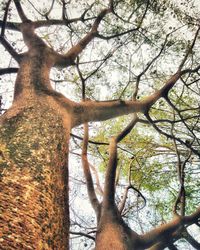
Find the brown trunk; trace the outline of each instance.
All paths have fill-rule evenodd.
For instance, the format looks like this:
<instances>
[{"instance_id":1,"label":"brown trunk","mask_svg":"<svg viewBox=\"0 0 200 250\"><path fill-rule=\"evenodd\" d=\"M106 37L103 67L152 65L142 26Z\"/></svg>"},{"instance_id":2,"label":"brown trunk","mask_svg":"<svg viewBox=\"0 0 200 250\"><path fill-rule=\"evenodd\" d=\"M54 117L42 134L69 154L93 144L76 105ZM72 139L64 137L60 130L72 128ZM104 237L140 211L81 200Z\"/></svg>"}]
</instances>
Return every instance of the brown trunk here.
<instances>
[{"instance_id":1,"label":"brown trunk","mask_svg":"<svg viewBox=\"0 0 200 250\"><path fill-rule=\"evenodd\" d=\"M117 224L110 222L106 223L105 222L99 230L96 241L96 250L113 250L111 249L120 250L127 250L132 249L131 246L131 244L129 242L129 237L120 224Z\"/></svg>"},{"instance_id":2,"label":"brown trunk","mask_svg":"<svg viewBox=\"0 0 200 250\"><path fill-rule=\"evenodd\" d=\"M0 188L1 192L0 201L0 241L1 249L64 249L68 249L68 233L69 221L68 204L67 159L69 132L63 126L63 120L56 110L51 107L46 100L41 98L39 102L36 100L16 113L15 104L3 118L0 127Z\"/></svg>"},{"instance_id":3,"label":"brown trunk","mask_svg":"<svg viewBox=\"0 0 200 250\"><path fill-rule=\"evenodd\" d=\"M113 209L108 209L107 211L103 211L103 215L101 216L100 221L98 227L96 238L96 245L95 250L138 250L143 249L139 246L139 242L138 235L129 228L123 221L118 213L117 209Z\"/></svg>"}]
</instances>

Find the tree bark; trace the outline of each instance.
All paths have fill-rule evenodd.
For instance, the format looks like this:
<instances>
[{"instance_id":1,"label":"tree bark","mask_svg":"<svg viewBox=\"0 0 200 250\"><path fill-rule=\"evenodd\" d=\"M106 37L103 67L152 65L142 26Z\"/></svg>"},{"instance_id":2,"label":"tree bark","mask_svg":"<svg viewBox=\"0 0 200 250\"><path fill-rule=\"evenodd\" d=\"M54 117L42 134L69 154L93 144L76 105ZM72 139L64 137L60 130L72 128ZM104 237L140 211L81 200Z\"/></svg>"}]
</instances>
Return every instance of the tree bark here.
<instances>
[{"instance_id":1,"label":"tree bark","mask_svg":"<svg viewBox=\"0 0 200 250\"><path fill-rule=\"evenodd\" d=\"M69 223L68 200L68 184L67 159L69 132L63 126L63 121L61 116L51 107L44 102L36 102L36 100L16 114L15 108L10 110L0 125L0 188L1 192L0 213L0 239L1 249L68 249L68 231Z\"/></svg>"},{"instance_id":2,"label":"tree bark","mask_svg":"<svg viewBox=\"0 0 200 250\"><path fill-rule=\"evenodd\" d=\"M138 235L129 228L123 221L116 207L115 208L104 210L104 208L102 208L103 215L101 216L100 221L98 227L96 238L96 245L95 250L110 250L114 249L119 250L142 250Z\"/></svg>"}]
</instances>

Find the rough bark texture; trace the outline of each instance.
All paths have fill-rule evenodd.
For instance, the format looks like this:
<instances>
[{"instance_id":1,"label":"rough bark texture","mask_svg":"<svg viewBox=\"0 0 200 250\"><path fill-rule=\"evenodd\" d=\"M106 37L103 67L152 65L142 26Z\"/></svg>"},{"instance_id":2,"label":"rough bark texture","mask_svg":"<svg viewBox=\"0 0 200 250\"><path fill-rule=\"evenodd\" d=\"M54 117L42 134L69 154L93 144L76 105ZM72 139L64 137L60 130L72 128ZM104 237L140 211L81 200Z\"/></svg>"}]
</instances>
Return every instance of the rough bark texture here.
<instances>
[{"instance_id":1,"label":"rough bark texture","mask_svg":"<svg viewBox=\"0 0 200 250\"><path fill-rule=\"evenodd\" d=\"M1 249L67 249L68 243L68 225L69 227L68 214L67 159L66 155L68 135L63 127L63 121L59 114L44 103L35 103L26 108L22 109L19 113L15 115L10 111L11 117L4 120L0 127L0 171L1 177L0 188L1 192L0 215L0 239Z\"/></svg>"}]
</instances>

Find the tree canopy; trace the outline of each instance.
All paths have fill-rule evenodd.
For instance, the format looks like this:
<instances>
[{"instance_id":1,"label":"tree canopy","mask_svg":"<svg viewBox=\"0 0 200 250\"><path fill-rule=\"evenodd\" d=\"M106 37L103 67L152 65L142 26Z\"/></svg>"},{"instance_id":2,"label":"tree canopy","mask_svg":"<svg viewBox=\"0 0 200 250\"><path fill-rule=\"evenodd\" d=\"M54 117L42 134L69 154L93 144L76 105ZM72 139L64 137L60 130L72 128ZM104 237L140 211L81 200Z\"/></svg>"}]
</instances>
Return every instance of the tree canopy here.
<instances>
[{"instance_id":1,"label":"tree canopy","mask_svg":"<svg viewBox=\"0 0 200 250\"><path fill-rule=\"evenodd\" d=\"M0 108L2 124L16 112L30 106L30 100L34 99L34 105L40 102L45 95L45 102L53 105L64 118L63 127L70 131L71 139L70 151L72 159L69 170L71 198L69 202L71 209L71 237L72 250L78 246L90 249L96 236L96 249L112 249L102 247L112 235L112 227L105 229L111 216L113 224L120 225L116 232L127 237L126 249L165 249L179 249L191 246L195 249L200 248L199 168L200 148L200 55L199 51L200 41L200 24L199 17L200 5L198 0L185 1L165 0L86 1L66 0L39 1L27 0L10 0L0 3L1 51L2 57L0 61ZM91 215L85 210L84 221L82 211L74 202L77 198L80 204L81 197L87 198L97 215ZM6 145L2 144L0 150L0 166L3 174L7 151ZM52 124L59 122L52 112ZM28 73L33 75L32 81L26 81ZM64 122L71 117L69 128ZM86 237L82 243L76 237ZM55 150L64 149L63 143ZM30 87L33 81L34 89ZM59 140L57 134L54 140ZM9 110L13 99L13 106ZM51 84L47 83L50 77ZM38 74L40 67L42 73Z\"/></svg>"}]
</instances>

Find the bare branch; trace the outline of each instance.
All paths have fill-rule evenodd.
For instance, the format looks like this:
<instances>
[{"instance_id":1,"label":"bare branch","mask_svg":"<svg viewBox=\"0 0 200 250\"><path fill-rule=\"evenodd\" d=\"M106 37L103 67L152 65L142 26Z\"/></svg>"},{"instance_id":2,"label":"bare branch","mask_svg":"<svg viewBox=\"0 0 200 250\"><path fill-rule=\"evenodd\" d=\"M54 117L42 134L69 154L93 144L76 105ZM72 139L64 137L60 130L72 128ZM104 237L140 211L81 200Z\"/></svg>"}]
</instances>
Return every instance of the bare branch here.
<instances>
[{"instance_id":1,"label":"bare branch","mask_svg":"<svg viewBox=\"0 0 200 250\"><path fill-rule=\"evenodd\" d=\"M107 36L105 36L101 34L97 33L95 36L101 39L105 40L109 40L115 38L120 37L129 33L130 33L134 32L138 30L138 27L137 27L135 28L134 28L127 30L123 32L117 33L113 35Z\"/></svg>"},{"instance_id":2,"label":"bare branch","mask_svg":"<svg viewBox=\"0 0 200 250\"><path fill-rule=\"evenodd\" d=\"M181 121L187 129L193 136L198 142L199 140L194 133L192 129L189 128L191 127L189 127L181 113L181 111L176 107L177 106L173 104L171 100L167 97L166 96L166 100L169 105L170 106L174 109L172 110L175 110L179 116Z\"/></svg>"},{"instance_id":3,"label":"bare branch","mask_svg":"<svg viewBox=\"0 0 200 250\"><path fill-rule=\"evenodd\" d=\"M89 163L87 157L88 136L88 124L84 124L84 135L82 151L82 163L85 177L86 181L88 195L92 206L96 213L97 217L99 216L100 206L100 204L96 195L94 188L94 186L90 170Z\"/></svg>"},{"instance_id":4,"label":"bare branch","mask_svg":"<svg viewBox=\"0 0 200 250\"><path fill-rule=\"evenodd\" d=\"M123 197L120 204L118 206L119 213L122 214L122 212L125 206L127 197L128 195L128 191L131 184L131 168L133 160L134 159L132 159L129 166L128 181L128 186L127 186L123 195Z\"/></svg>"},{"instance_id":5,"label":"bare branch","mask_svg":"<svg viewBox=\"0 0 200 250\"><path fill-rule=\"evenodd\" d=\"M5 27L7 29L13 30L16 31L20 31L19 27L20 25L20 23L12 22L6 22ZM4 23L1 19L0 22L0 27L2 27Z\"/></svg>"},{"instance_id":6,"label":"bare branch","mask_svg":"<svg viewBox=\"0 0 200 250\"><path fill-rule=\"evenodd\" d=\"M193 41L191 45L188 49L185 56L182 61L179 67L180 71L182 69L185 63L188 58L188 57L191 53L196 41L200 30L200 26L199 26L195 34Z\"/></svg>"},{"instance_id":7,"label":"bare branch","mask_svg":"<svg viewBox=\"0 0 200 250\"><path fill-rule=\"evenodd\" d=\"M55 0L52 0L52 1L51 5L49 9L44 15L48 20L48 16L52 10L55 2Z\"/></svg>"},{"instance_id":8,"label":"bare branch","mask_svg":"<svg viewBox=\"0 0 200 250\"><path fill-rule=\"evenodd\" d=\"M117 143L121 141L125 136L129 134L138 121L138 117L137 114L134 114L132 121L128 124L128 125L116 138Z\"/></svg>"},{"instance_id":9,"label":"bare branch","mask_svg":"<svg viewBox=\"0 0 200 250\"><path fill-rule=\"evenodd\" d=\"M87 155L88 146L89 134L89 130L88 123L84 123L84 133L82 151L82 164L86 181L88 195L92 206L95 211L97 218L99 217L100 209L100 204L96 195L95 188L94 190L94 185L91 173ZM85 80L82 75L82 73L79 68L78 61L79 63L79 57L77 60L77 70L79 75L81 79L82 85L82 100L85 101L85 91L86 89Z\"/></svg>"},{"instance_id":10,"label":"bare branch","mask_svg":"<svg viewBox=\"0 0 200 250\"><path fill-rule=\"evenodd\" d=\"M182 234L185 239L196 249L200 249L200 243L193 238L189 233L187 229L184 229L183 234Z\"/></svg>"},{"instance_id":11,"label":"bare branch","mask_svg":"<svg viewBox=\"0 0 200 250\"><path fill-rule=\"evenodd\" d=\"M28 22L29 20L26 16L23 10L21 5L20 0L14 0L14 1L16 8L21 20L23 21L21 22Z\"/></svg>"},{"instance_id":12,"label":"bare branch","mask_svg":"<svg viewBox=\"0 0 200 250\"><path fill-rule=\"evenodd\" d=\"M80 103L74 106L74 111L78 116L78 120L74 121L74 126L75 126L81 123L89 121L100 121L113 118L122 115L131 114L129 113L139 112L146 113L151 107L154 103L162 97L168 94L169 91L174 85L181 75L181 71L179 71L171 77L160 90L157 91L153 94L141 101L124 101L120 100L116 101L112 101L98 102L88 101Z\"/></svg>"},{"instance_id":13,"label":"bare branch","mask_svg":"<svg viewBox=\"0 0 200 250\"><path fill-rule=\"evenodd\" d=\"M200 206L194 213L189 216L182 216L184 217L179 216L175 216L173 220L168 223L162 225L141 236L140 237L140 238L144 244L144 247L150 247L157 243L158 242L163 240L167 238L170 238L173 233L179 229L184 225L188 226L198 221L200 217Z\"/></svg>"},{"instance_id":14,"label":"bare branch","mask_svg":"<svg viewBox=\"0 0 200 250\"><path fill-rule=\"evenodd\" d=\"M118 116L132 113L137 112L141 112L147 114L149 110L156 101L163 97L166 98L169 92L178 80L185 74L189 73L196 72L200 69L200 64L196 68L192 69L186 69L180 72L180 69L173 75L170 78L164 85L164 86L153 94L141 101L124 101L118 100L120 101L106 102L89 102L79 103L79 105L75 107L74 112L79 113L79 121L74 121L75 126L81 123L81 119L84 122L89 121L104 120L113 118ZM157 130L161 132L170 138L171 136L162 131L154 125ZM200 155L200 153L196 150L191 148L190 145L191 150L196 153L194 154ZM180 139L176 139L183 144L185 144Z\"/></svg>"},{"instance_id":15,"label":"bare branch","mask_svg":"<svg viewBox=\"0 0 200 250\"><path fill-rule=\"evenodd\" d=\"M69 233L73 235L77 235L85 237L90 239L94 241L95 241L95 237L92 236L86 233L80 232L70 231Z\"/></svg>"},{"instance_id":16,"label":"bare branch","mask_svg":"<svg viewBox=\"0 0 200 250\"><path fill-rule=\"evenodd\" d=\"M74 107L74 112L79 116L74 116L78 118L77 119L73 121L73 126L76 126L82 123L90 121L101 121L109 119L123 115L142 111L143 106L144 105L140 103L135 101L120 101L122 100L100 102L88 100L84 102L76 104Z\"/></svg>"},{"instance_id":17,"label":"bare branch","mask_svg":"<svg viewBox=\"0 0 200 250\"><path fill-rule=\"evenodd\" d=\"M147 12L149 5L149 0L147 2L147 3L144 13L142 16L141 20L140 21L137 26L138 27L133 28L123 32L108 36L105 36L101 34L100 34L95 35L99 38L106 40L108 40L118 37L120 37L129 33L131 33L139 30L147 13ZM116 14L114 15L116 16L123 21L126 21L118 15L116 13L114 10L113 1L109 1L111 2L110 8L112 13Z\"/></svg>"},{"instance_id":18,"label":"bare branch","mask_svg":"<svg viewBox=\"0 0 200 250\"><path fill-rule=\"evenodd\" d=\"M96 102L91 100L78 103L73 102L72 106L73 110L71 111L75 114L74 119L72 122L73 127L85 122L94 121L101 121L109 119L123 115L140 112L145 113L143 114L148 115L148 112L154 103L162 97L166 97L171 89L180 78L184 74L188 73L188 71L195 71L199 69L200 65L194 69L185 70L181 71L179 70L173 75L170 78L164 85L161 89L156 91L151 95L147 97L140 101L134 101L136 100L129 101L125 101L119 100ZM63 107L69 106L69 101L66 101L65 98L57 96L58 100ZM150 123L160 132L164 134L170 138L173 137L161 131L153 122L150 118ZM190 146L188 146L195 154L200 155L197 150L194 149ZM179 139L176 139L180 142L185 145L186 144Z\"/></svg>"},{"instance_id":19,"label":"bare branch","mask_svg":"<svg viewBox=\"0 0 200 250\"><path fill-rule=\"evenodd\" d=\"M84 19L82 14L80 17L68 19L61 20L59 19L52 19L44 20L32 21L32 25L33 24L35 29L38 28L43 27L47 27L53 25L59 25L66 26L72 23L79 22L83 22L95 19L95 17L91 17L85 18L84 16ZM16 31L20 31L19 26L20 28L20 23L16 22L6 22L6 28L12 30ZM1 19L0 21L0 26L1 28L4 22Z\"/></svg>"},{"instance_id":20,"label":"bare branch","mask_svg":"<svg viewBox=\"0 0 200 250\"><path fill-rule=\"evenodd\" d=\"M12 67L14 68L0 68L0 75L8 74L13 73L17 73L19 69L20 68L16 68Z\"/></svg>"},{"instance_id":21,"label":"bare branch","mask_svg":"<svg viewBox=\"0 0 200 250\"><path fill-rule=\"evenodd\" d=\"M167 35L165 39L164 43L161 48L158 54L149 62L147 64L143 71L137 76L136 81L136 85L135 90L133 94L133 100L136 100L136 95L137 97L139 87L139 83L141 78L148 70L160 56L162 53L167 43L168 35Z\"/></svg>"},{"instance_id":22,"label":"bare branch","mask_svg":"<svg viewBox=\"0 0 200 250\"><path fill-rule=\"evenodd\" d=\"M178 177L180 188L177 198L174 205L174 209L173 210L174 214L177 214L178 206L180 203L181 207L181 214L179 215L184 216L185 214L185 192L184 181L185 177L184 170L182 168L182 164L180 154L178 150L177 144L175 139L173 139L174 147L175 147L175 151L177 158L177 171ZM174 138L173 129L174 131L174 124L172 124L171 133ZM175 118L175 112L174 114L174 120Z\"/></svg>"},{"instance_id":23,"label":"bare branch","mask_svg":"<svg viewBox=\"0 0 200 250\"><path fill-rule=\"evenodd\" d=\"M115 203L114 198L115 200L115 183L117 164L117 143L121 141L125 136L129 134L132 129L136 124L138 122L138 118L136 114L135 114L132 120L128 125L119 135L114 138L113 137L110 141L109 150L109 159L108 166L106 170L105 182L104 189L103 202L103 206L104 208L113 207Z\"/></svg>"},{"instance_id":24,"label":"bare branch","mask_svg":"<svg viewBox=\"0 0 200 250\"><path fill-rule=\"evenodd\" d=\"M87 141L90 143L96 145L109 145L109 143L105 142L101 142L90 140ZM132 155L133 157L133 153L130 151L129 151L126 149L118 145L117 147L119 147L117 148ZM79 140L83 140L83 138L72 133L70 133L71 136Z\"/></svg>"},{"instance_id":25,"label":"bare branch","mask_svg":"<svg viewBox=\"0 0 200 250\"><path fill-rule=\"evenodd\" d=\"M191 156L192 152L191 150L190 150L188 155L184 161L185 162L181 162L180 154L178 150L177 144L175 139L173 139L175 147L175 151L177 156L177 169L179 181L180 187L179 192L177 198L175 202L174 209L174 213L178 214L177 213L179 203L180 205L180 215L183 216L185 215L186 196L185 189L185 167ZM172 135L174 136L173 133Z\"/></svg>"},{"instance_id":26,"label":"bare branch","mask_svg":"<svg viewBox=\"0 0 200 250\"><path fill-rule=\"evenodd\" d=\"M56 19L41 20L35 21L33 23L35 28L46 27L47 27L51 25L61 25L65 26L75 22L79 22L79 21L83 22L82 17L77 17L79 18L65 19L64 20ZM85 17L84 22L87 21L92 20L95 18L93 17L89 17L91 18L86 18Z\"/></svg>"},{"instance_id":27,"label":"bare branch","mask_svg":"<svg viewBox=\"0 0 200 250\"><path fill-rule=\"evenodd\" d=\"M156 131L170 139L174 139L191 150L194 154L200 157L200 151L199 151L195 149L189 144L188 144L179 138L171 135L172 134L169 134L159 128L154 122L148 113L145 113L145 115L150 124L153 126Z\"/></svg>"},{"instance_id":28,"label":"bare branch","mask_svg":"<svg viewBox=\"0 0 200 250\"><path fill-rule=\"evenodd\" d=\"M73 62L76 58L85 48L94 38L98 32L98 28L100 23L102 20L106 15L107 14L111 12L110 8L106 8L108 9L103 9L99 14L95 20L90 31L75 45L65 54L65 57L69 60ZM59 57L58 60L56 63L58 66L59 64Z\"/></svg>"},{"instance_id":29,"label":"bare branch","mask_svg":"<svg viewBox=\"0 0 200 250\"><path fill-rule=\"evenodd\" d=\"M125 206L127 197L128 196L128 192L131 188L132 189L137 193L137 196L142 198L144 202L144 205L142 207L143 209L146 205L146 199L140 191L132 185L131 177L131 173L132 167L131 169L133 159L132 159L130 164L129 166L128 181L128 185L125 190L123 197L119 206L118 207L119 212L121 215Z\"/></svg>"},{"instance_id":30,"label":"bare branch","mask_svg":"<svg viewBox=\"0 0 200 250\"><path fill-rule=\"evenodd\" d=\"M129 185L126 189L121 203L119 207L119 210L120 214L121 214L125 206L125 204L128 193L129 190L132 189L137 193L138 197L141 197L143 199L144 205L143 203L142 208L138 208L140 209L144 208L146 205L146 199L142 193L136 188L131 184L132 185Z\"/></svg>"},{"instance_id":31,"label":"bare branch","mask_svg":"<svg viewBox=\"0 0 200 250\"><path fill-rule=\"evenodd\" d=\"M98 172L95 167L91 164L89 162L89 165L91 169L94 173L96 180L96 185L98 190L101 195L103 195L103 190L100 183Z\"/></svg>"},{"instance_id":32,"label":"bare branch","mask_svg":"<svg viewBox=\"0 0 200 250\"><path fill-rule=\"evenodd\" d=\"M117 165L117 143L115 138L111 138L110 140L109 151L109 160L108 165L106 171L105 181L104 188L103 203L103 207L106 211L109 208L113 208L115 203L115 180Z\"/></svg>"},{"instance_id":33,"label":"bare branch","mask_svg":"<svg viewBox=\"0 0 200 250\"><path fill-rule=\"evenodd\" d=\"M6 4L4 16L3 21L1 28L1 36L4 37L5 31L7 20L7 19L9 8L11 1L12 0L8 0L7 4Z\"/></svg>"},{"instance_id":34,"label":"bare branch","mask_svg":"<svg viewBox=\"0 0 200 250\"><path fill-rule=\"evenodd\" d=\"M166 249L164 248L171 246L171 248L173 243L173 247L175 247L174 243L182 237L182 233L183 229L182 227L181 229L176 231L168 238L163 239L157 243L152 246L153 247L148 248L148 250L161 250Z\"/></svg>"},{"instance_id":35,"label":"bare branch","mask_svg":"<svg viewBox=\"0 0 200 250\"><path fill-rule=\"evenodd\" d=\"M122 212L124 209L126 202L128 194L129 188L129 186L127 186L124 192L123 197L120 204L118 206L118 210L121 215L122 213Z\"/></svg>"},{"instance_id":36,"label":"bare branch","mask_svg":"<svg viewBox=\"0 0 200 250\"><path fill-rule=\"evenodd\" d=\"M85 90L86 92L86 86L85 85L86 79L84 79L83 75L79 67L79 57L77 57L77 62L76 66L78 73L79 76L82 84L82 100L85 100L86 96Z\"/></svg>"}]
</instances>

